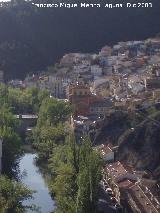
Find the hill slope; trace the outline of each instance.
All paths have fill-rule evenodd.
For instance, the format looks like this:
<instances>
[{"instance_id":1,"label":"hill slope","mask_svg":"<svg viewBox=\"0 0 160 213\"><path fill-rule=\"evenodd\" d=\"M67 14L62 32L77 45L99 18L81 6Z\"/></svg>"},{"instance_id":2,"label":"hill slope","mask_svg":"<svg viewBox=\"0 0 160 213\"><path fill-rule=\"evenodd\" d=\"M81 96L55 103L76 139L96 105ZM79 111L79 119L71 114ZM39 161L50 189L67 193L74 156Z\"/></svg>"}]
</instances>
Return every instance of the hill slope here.
<instances>
[{"instance_id":1,"label":"hill slope","mask_svg":"<svg viewBox=\"0 0 160 213\"><path fill-rule=\"evenodd\" d=\"M159 177L160 179L160 139L159 141L160 135L160 112L158 112L150 116L152 119L149 117L144 121L137 126L134 130L127 130L119 139L119 156L120 160L124 160L128 162L130 164L140 169L146 169L152 172L155 177ZM157 121L155 123L153 119Z\"/></svg>"},{"instance_id":2,"label":"hill slope","mask_svg":"<svg viewBox=\"0 0 160 213\"><path fill-rule=\"evenodd\" d=\"M29 3L25 3L21 0L15 7L0 8L0 69L4 70L8 79L9 78L24 77L27 72L31 72L43 69L47 66L53 64L66 53L71 52L94 52L98 50L105 44L112 44L122 40L140 40L154 35L160 31L159 23L160 17L159 8L160 10L160 4L159 0L152 0L153 4L153 8L135 8L129 9L123 8L109 9L103 8L99 9L89 8L84 9L80 8L69 9L61 8L57 9L37 8ZM126 0L122 0L121 2L126 2Z\"/></svg>"}]
</instances>

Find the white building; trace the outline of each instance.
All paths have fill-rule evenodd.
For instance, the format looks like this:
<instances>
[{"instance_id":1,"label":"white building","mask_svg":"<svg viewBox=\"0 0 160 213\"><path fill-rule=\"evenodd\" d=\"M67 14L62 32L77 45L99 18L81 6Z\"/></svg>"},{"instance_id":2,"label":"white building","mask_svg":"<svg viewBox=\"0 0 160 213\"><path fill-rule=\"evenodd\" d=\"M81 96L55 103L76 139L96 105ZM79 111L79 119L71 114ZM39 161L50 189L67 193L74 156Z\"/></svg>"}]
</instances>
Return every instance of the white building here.
<instances>
[{"instance_id":1,"label":"white building","mask_svg":"<svg viewBox=\"0 0 160 213\"><path fill-rule=\"evenodd\" d=\"M56 98L64 98L66 97L67 89L67 88L71 81L71 79L69 78L53 76L49 76L49 79L48 86L52 96Z\"/></svg>"},{"instance_id":2,"label":"white building","mask_svg":"<svg viewBox=\"0 0 160 213\"><path fill-rule=\"evenodd\" d=\"M68 67L73 66L75 64L82 62L82 61L87 59L88 57L88 55L87 54L77 53L70 53L65 55L64 55L61 60L60 63L61 66Z\"/></svg>"},{"instance_id":3,"label":"white building","mask_svg":"<svg viewBox=\"0 0 160 213\"><path fill-rule=\"evenodd\" d=\"M89 66L84 64L79 64L81 65L75 65L73 68L73 72L80 74L80 73L84 73L89 71Z\"/></svg>"},{"instance_id":4,"label":"white building","mask_svg":"<svg viewBox=\"0 0 160 213\"><path fill-rule=\"evenodd\" d=\"M151 65L160 63L160 59L159 55L154 55L152 56L151 56L149 61L147 62Z\"/></svg>"},{"instance_id":5,"label":"white building","mask_svg":"<svg viewBox=\"0 0 160 213\"><path fill-rule=\"evenodd\" d=\"M15 88L22 88L26 86L24 85L22 80L14 79L16 80L12 80L8 82L8 85Z\"/></svg>"},{"instance_id":6,"label":"white building","mask_svg":"<svg viewBox=\"0 0 160 213\"><path fill-rule=\"evenodd\" d=\"M111 56L107 57L107 64L108 66L112 66L116 64L117 64L118 58L120 57L116 56Z\"/></svg>"},{"instance_id":7,"label":"white building","mask_svg":"<svg viewBox=\"0 0 160 213\"><path fill-rule=\"evenodd\" d=\"M96 65L92 65L91 68L91 73L92 73L94 77L100 77L102 74L102 68L100 66Z\"/></svg>"},{"instance_id":8,"label":"white building","mask_svg":"<svg viewBox=\"0 0 160 213\"><path fill-rule=\"evenodd\" d=\"M104 46L101 50L99 54L101 57L105 57L110 56L112 52L112 48L108 46Z\"/></svg>"}]
</instances>

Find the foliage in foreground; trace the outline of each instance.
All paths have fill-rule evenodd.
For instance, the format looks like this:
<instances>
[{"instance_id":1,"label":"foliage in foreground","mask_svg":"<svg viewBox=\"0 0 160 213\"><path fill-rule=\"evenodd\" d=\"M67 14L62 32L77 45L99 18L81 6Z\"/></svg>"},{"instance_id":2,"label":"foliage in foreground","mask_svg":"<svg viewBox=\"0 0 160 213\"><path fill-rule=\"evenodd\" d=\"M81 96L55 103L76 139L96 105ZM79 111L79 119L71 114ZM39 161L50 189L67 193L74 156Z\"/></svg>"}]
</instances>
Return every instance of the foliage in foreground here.
<instances>
[{"instance_id":1,"label":"foliage in foreground","mask_svg":"<svg viewBox=\"0 0 160 213\"><path fill-rule=\"evenodd\" d=\"M37 149L38 153L39 160L47 165L47 167L49 163L50 177L49 185L51 193L55 194L56 204L57 208L56 213L92 213L96 212L96 207L98 196L99 183L101 178L102 160L99 154L94 150L93 150L91 142L88 137L84 138L83 142L80 144L78 144L73 133L69 134L72 130L67 127L67 122L72 112L72 108L68 103L63 101L59 101L55 99L46 99L42 102L39 113L37 125L33 132L33 146Z\"/></svg>"},{"instance_id":2,"label":"foliage in foreground","mask_svg":"<svg viewBox=\"0 0 160 213\"><path fill-rule=\"evenodd\" d=\"M91 142L87 137L84 139L82 144L77 144L75 139L73 135L70 135L64 145L60 145L54 148L52 157L50 160L50 168L53 176L53 180L51 184L51 191L55 193L55 196L58 209L58 212L66 213L83 213L88 212L92 213L96 212L96 205L98 197L98 193L100 178L101 180L102 161L99 154L94 150L93 150Z\"/></svg>"},{"instance_id":3,"label":"foliage in foreground","mask_svg":"<svg viewBox=\"0 0 160 213\"><path fill-rule=\"evenodd\" d=\"M26 187L22 185L22 184L15 181L13 181L8 178L4 176L0 176L0 212L3 213L9 213L13 212L18 213L22 213L26 210L28 209L35 210L35 207L32 205L25 205L24 206L23 201L30 199L32 199L32 195L33 191L30 190Z\"/></svg>"},{"instance_id":4,"label":"foliage in foreground","mask_svg":"<svg viewBox=\"0 0 160 213\"><path fill-rule=\"evenodd\" d=\"M17 119L13 114L10 107L6 104L4 104L0 106L0 137L4 138L3 139L3 152L2 157L3 171L9 175L12 176L14 172L12 171L15 169L16 165L15 160L20 152L21 142L18 133L17 135L17 130L19 123Z\"/></svg>"},{"instance_id":5,"label":"foliage in foreground","mask_svg":"<svg viewBox=\"0 0 160 213\"><path fill-rule=\"evenodd\" d=\"M15 114L20 114L37 113L39 110L41 103L44 99L49 97L49 91L45 89L41 90L38 90L40 89L34 87L32 88L21 89L19 88L13 88L4 84L0 84L0 103L2 106L5 102L6 103L12 108L12 112Z\"/></svg>"},{"instance_id":6,"label":"foliage in foreground","mask_svg":"<svg viewBox=\"0 0 160 213\"><path fill-rule=\"evenodd\" d=\"M52 153L53 147L54 149L55 144L59 144L63 143L67 134L68 130L67 126L65 122L69 117L71 115L72 109L68 102L60 101L55 99L45 98L47 99L43 100L39 111L38 119L36 128L33 131L33 141L34 141L33 145L36 149L37 150L39 155L39 159L45 161L49 159Z\"/></svg>"},{"instance_id":7,"label":"foliage in foreground","mask_svg":"<svg viewBox=\"0 0 160 213\"><path fill-rule=\"evenodd\" d=\"M8 178L17 178L17 159L21 151L21 141L18 132L19 122L14 113L14 105L10 98L9 102L9 91L6 86L2 84L0 87L0 136L3 141L2 156L3 174L7 175L9 176L0 176L0 213L22 213L29 209L37 211L34 205L26 205L22 202L32 198L33 191L30 190L22 184ZM15 92L14 88L13 91L11 92ZM20 97L17 97L17 101L18 99ZM13 100L15 101L13 96Z\"/></svg>"}]
</instances>

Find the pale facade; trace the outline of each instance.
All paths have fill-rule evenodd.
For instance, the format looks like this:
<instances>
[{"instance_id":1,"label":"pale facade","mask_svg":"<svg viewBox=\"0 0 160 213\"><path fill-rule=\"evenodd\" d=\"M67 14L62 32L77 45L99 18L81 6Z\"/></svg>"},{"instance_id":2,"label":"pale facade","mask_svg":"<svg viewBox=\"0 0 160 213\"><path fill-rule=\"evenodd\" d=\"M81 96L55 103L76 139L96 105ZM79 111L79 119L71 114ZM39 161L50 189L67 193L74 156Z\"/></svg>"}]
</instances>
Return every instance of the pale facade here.
<instances>
[{"instance_id":1,"label":"pale facade","mask_svg":"<svg viewBox=\"0 0 160 213\"><path fill-rule=\"evenodd\" d=\"M91 68L91 72L95 77L98 76L100 77L102 74L102 68L100 66L96 65L92 65Z\"/></svg>"},{"instance_id":2,"label":"pale facade","mask_svg":"<svg viewBox=\"0 0 160 213\"><path fill-rule=\"evenodd\" d=\"M48 88L50 91L52 96L56 98L65 98L67 95L67 88L70 83L71 83L71 79L69 78L55 76L50 75L49 77L48 84Z\"/></svg>"}]
</instances>

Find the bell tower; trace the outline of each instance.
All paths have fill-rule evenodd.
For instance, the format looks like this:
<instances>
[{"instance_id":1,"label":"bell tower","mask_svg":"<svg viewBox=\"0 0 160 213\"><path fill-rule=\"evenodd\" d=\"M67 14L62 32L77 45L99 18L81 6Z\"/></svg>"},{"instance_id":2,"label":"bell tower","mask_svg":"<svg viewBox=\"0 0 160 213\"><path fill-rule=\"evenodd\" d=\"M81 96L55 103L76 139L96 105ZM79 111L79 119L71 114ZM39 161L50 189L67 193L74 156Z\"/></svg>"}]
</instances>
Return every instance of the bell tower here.
<instances>
[{"instance_id":1,"label":"bell tower","mask_svg":"<svg viewBox=\"0 0 160 213\"><path fill-rule=\"evenodd\" d=\"M79 74L77 78L77 85L84 85L84 81L82 76Z\"/></svg>"}]
</instances>

